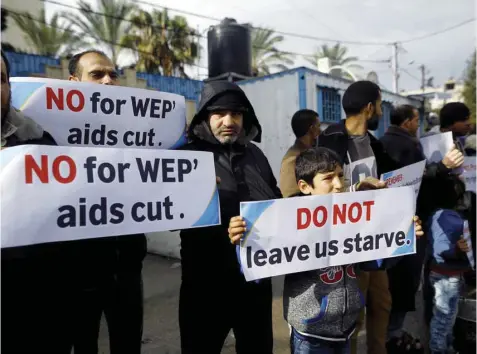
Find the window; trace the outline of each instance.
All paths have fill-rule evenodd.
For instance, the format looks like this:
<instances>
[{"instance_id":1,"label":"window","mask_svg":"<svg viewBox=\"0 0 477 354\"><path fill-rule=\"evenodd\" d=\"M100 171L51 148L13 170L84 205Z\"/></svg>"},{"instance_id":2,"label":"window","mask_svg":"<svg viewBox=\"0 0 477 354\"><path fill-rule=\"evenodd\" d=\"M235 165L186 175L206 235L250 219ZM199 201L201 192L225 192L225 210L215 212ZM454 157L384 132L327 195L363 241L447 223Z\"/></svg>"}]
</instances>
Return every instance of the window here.
<instances>
[{"instance_id":1,"label":"window","mask_svg":"<svg viewBox=\"0 0 477 354\"><path fill-rule=\"evenodd\" d=\"M332 88L318 87L317 90L317 101L318 113L320 117L320 122L332 123L341 121L341 97L337 90Z\"/></svg>"}]
</instances>

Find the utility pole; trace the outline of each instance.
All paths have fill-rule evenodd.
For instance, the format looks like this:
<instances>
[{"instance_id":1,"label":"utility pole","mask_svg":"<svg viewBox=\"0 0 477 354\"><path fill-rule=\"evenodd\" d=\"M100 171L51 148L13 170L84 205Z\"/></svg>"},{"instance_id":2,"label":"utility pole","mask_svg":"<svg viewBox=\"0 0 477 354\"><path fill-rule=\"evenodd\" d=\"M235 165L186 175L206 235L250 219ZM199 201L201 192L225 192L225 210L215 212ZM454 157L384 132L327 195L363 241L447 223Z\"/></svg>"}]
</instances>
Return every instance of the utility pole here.
<instances>
[{"instance_id":1,"label":"utility pole","mask_svg":"<svg viewBox=\"0 0 477 354\"><path fill-rule=\"evenodd\" d=\"M421 89L424 93L425 92L426 82L426 68L424 64L423 64L419 66L419 68L421 71Z\"/></svg>"},{"instance_id":2,"label":"utility pole","mask_svg":"<svg viewBox=\"0 0 477 354\"><path fill-rule=\"evenodd\" d=\"M393 76L393 89L394 93L398 93L399 91L399 87L398 83L399 77L398 54L398 43L396 42L392 44L392 57L391 61Z\"/></svg>"}]
</instances>

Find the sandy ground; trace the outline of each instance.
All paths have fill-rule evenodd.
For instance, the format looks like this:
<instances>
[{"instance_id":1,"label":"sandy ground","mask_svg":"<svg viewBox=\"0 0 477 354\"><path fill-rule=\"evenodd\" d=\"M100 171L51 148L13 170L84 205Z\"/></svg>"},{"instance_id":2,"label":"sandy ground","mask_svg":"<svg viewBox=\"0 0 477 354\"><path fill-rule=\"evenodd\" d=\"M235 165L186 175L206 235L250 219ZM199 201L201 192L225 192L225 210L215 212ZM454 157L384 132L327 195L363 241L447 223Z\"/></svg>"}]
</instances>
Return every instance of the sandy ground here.
<instances>
[{"instance_id":1,"label":"sandy ground","mask_svg":"<svg viewBox=\"0 0 477 354\"><path fill-rule=\"evenodd\" d=\"M180 342L178 322L178 305L181 269L179 260L169 259L154 255L148 255L144 263L145 309L143 344L142 354L180 354ZM273 303L274 345L274 354L289 354L289 333L287 325L283 319L282 310L282 300L281 296L283 284L283 277L276 277L273 283L274 298ZM109 354L108 334L106 326L103 319L100 337L100 354ZM413 334L418 335L421 327L417 320L418 316L414 313L407 317L406 329ZM235 353L233 337L231 333L221 353L228 354ZM366 353L365 340L365 332L361 332L359 353ZM418 308L423 308L419 304Z\"/></svg>"}]
</instances>

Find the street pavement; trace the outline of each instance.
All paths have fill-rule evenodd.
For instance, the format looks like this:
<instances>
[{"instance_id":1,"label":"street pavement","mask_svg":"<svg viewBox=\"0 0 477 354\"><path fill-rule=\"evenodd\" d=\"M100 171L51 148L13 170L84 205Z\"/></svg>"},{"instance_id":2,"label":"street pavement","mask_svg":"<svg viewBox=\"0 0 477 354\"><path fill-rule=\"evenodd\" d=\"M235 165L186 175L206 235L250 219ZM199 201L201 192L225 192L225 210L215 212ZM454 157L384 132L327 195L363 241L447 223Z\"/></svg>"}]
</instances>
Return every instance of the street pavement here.
<instances>
[{"instance_id":1,"label":"street pavement","mask_svg":"<svg viewBox=\"0 0 477 354\"><path fill-rule=\"evenodd\" d=\"M145 259L143 272L144 282L144 295L145 299L144 328L142 354L180 354L180 341L178 321L178 305L181 274L180 261L176 259L170 259L151 254ZM274 297L273 302L274 348L274 354L289 354L289 330L282 313L282 297L283 277L275 277L273 284ZM418 316L414 312L407 317L405 327L412 335L419 335L419 331L422 327L417 320ZM109 354L107 327L103 317L100 336L100 354ZM222 354L234 354L234 336L230 333L223 349ZM366 354L365 332L360 332L360 338L359 353ZM418 304L417 309L422 308L422 304Z\"/></svg>"}]
</instances>

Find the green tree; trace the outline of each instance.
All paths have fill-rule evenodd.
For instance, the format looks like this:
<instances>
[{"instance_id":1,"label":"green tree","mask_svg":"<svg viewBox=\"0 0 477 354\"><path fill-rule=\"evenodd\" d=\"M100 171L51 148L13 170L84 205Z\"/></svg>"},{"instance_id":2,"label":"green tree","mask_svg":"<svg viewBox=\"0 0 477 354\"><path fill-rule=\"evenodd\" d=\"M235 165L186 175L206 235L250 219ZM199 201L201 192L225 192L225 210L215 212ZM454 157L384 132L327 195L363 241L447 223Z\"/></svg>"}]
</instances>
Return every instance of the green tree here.
<instances>
[{"instance_id":1,"label":"green tree","mask_svg":"<svg viewBox=\"0 0 477 354\"><path fill-rule=\"evenodd\" d=\"M280 70L287 70L289 66L294 64L293 56L284 52L279 51L276 47L276 45L284 41L284 36L276 35L272 29L252 29L252 70L255 76L258 76L270 74L272 68Z\"/></svg>"},{"instance_id":2,"label":"green tree","mask_svg":"<svg viewBox=\"0 0 477 354\"><path fill-rule=\"evenodd\" d=\"M465 104L470 108L472 115L472 119L475 124L476 120L476 63L476 52L474 52L472 56L468 61L465 75L464 89L462 94L464 99Z\"/></svg>"},{"instance_id":3,"label":"green tree","mask_svg":"<svg viewBox=\"0 0 477 354\"><path fill-rule=\"evenodd\" d=\"M346 68L351 71L351 69L362 69L362 67L353 63L357 61L359 57L351 56L347 56L348 52L347 48L339 43L337 43L333 46L329 46L325 44L319 47L313 55L307 59L314 67L318 67L317 66L318 59L324 58L328 58L330 61L330 67L341 66ZM330 73L332 75L350 79L350 75L344 71L340 69L332 69Z\"/></svg>"},{"instance_id":4,"label":"green tree","mask_svg":"<svg viewBox=\"0 0 477 354\"><path fill-rule=\"evenodd\" d=\"M82 35L103 43L109 50L113 63L117 64L118 57L121 50L120 41L126 32L127 22L126 20L136 8L135 5L126 0L96 0L96 10L88 3L83 0L79 0L76 5L79 9L79 14L70 12L64 12L63 17L72 23L72 25L80 31Z\"/></svg>"},{"instance_id":5,"label":"green tree","mask_svg":"<svg viewBox=\"0 0 477 354\"><path fill-rule=\"evenodd\" d=\"M154 73L160 73L166 76L171 76L175 75L183 77L187 77L185 70L185 65L194 63L198 55L198 43L194 41L195 31L189 27L187 21L184 17L180 16L169 17L167 10L161 11L155 10L151 12L142 10L138 10L131 16L131 24L126 32L129 33L122 38L121 44L136 51L138 58L136 66L136 70Z\"/></svg>"},{"instance_id":6,"label":"green tree","mask_svg":"<svg viewBox=\"0 0 477 354\"><path fill-rule=\"evenodd\" d=\"M28 12L20 13L8 13L24 34L24 37L28 44L32 46L37 54L51 56L59 56L69 52L82 45L83 42L79 36L72 30L71 25L63 26L59 24L60 18L59 14L55 13L49 22L46 20L44 8L42 10L39 17L32 17Z\"/></svg>"}]
</instances>

